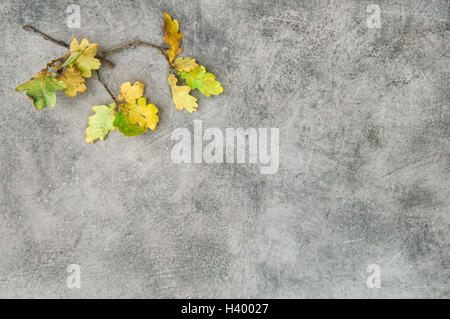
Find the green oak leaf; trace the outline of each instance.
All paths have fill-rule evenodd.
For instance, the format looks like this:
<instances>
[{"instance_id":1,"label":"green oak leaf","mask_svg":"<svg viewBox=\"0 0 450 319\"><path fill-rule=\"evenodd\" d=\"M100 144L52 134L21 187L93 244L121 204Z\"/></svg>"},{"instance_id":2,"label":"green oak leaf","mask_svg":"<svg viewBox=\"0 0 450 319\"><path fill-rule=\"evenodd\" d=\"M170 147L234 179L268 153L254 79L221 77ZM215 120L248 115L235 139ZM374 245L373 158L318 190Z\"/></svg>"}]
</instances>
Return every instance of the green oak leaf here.
<instances>
[{"instance_id":1,"label":"green oak leaf","mask_svg":"<svg viewBox=\"0 0 450 319\"><path fill-rule=\"evenodd\" d=\"M92 144L95 140L99 139L103 141L104 139L110 131L112 132L116 129L113 124L116 116L116 112L115 109L116 105L117 104L113 103L108 106L102 105L93 106L91 110L96 113L88 118L88 126L86 130L86 134L85 141Z\"/></svg>"},{"instance_id":2,"label":"green oak leaf","mask_svg":"<svg viewBox=\"0 0 450 319\"><path fill-rule=\"evenodd\" d=\"M212 94L217 95L223 92L223 88L221 86L220 82L216 81L215 77L212 73L206 72L206 68L200 64L197 68L189 72L181 71L177 71L181 78L186 80L186 84L193 89L198 89L202 93L208 97Z\"/></svg>"},{"instance_id":3,"label":"green oak leaf","mask_svg":"<svg viewBox=\"0 0 450 319\"><path fill-rule=\"evenodd\" d=\"M43 70L28 81L18 86L15 90L20 91L27 90L27 94L32 100L34 105L38 110L42 109L47 106L55 107L56 101L56 96L55 91L62 90L66 88L67 86L64 82L60 81L55 78L56 74L52 73L47 73L47 71Z\"/></svg>"},{"instance_id":4,"label":"green oak leaf","mask_svg":"<svg viewBox=\"0 0 450 319\"><path fill-rule=\"evenodd\" d=\"M116 117L113 123L114 126L118 128L118 129L123 135L128 136L136 136L141 134L147 130L147 129L141 126L132 124L128 116L121 110Z\"/></svg>"}]
</instances>

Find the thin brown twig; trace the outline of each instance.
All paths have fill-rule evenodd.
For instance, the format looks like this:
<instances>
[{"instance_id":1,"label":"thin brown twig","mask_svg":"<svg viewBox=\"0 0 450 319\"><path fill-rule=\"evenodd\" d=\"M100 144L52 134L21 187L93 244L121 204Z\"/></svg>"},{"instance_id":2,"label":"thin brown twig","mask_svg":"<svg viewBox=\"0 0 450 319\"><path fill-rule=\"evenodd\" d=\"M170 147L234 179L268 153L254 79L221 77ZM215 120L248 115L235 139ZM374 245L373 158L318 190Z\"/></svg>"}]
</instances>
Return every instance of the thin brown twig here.
<instances>
[{"instance_id":1,"label":"thin brown twig","mask_svg":"<svg viewBox=\"0 0 450 319\"><path fill-rule=\"evenodd\" d=\"M143 46L147 46L155 48L160 50L162 49L166 49L166 48L150 43L138 40L136 40L129 43L123 45L117 48L107 51L101 53L100 56L105 56L111 54L116 53L124 49L140 45Z\"/></svg>"},{"instance_id":2,"label":"thin brown twig","mask_svg":"<svg viewBox=\"0 0 450 319\"><path fill-rule=\"evenodd\" d=\"M39 35L44 38L44 39L69 49L70 45L65 42L61 40L58 40L42 32L30 25L24 25L23 28L24 30L33 32ZM114 63L98 55L97 54L97 58L98 58L105 63L111 68L115 67Z\"/></svg>"},{"instance_id":3,"label":"thin brown twig","mask_svg":"<svg viewBox=\"0 0 450 319\"><path fill-rule=\"evenodd\" d=\"M98 80L104 87L108 94L109 94L116 104L116 108L118 107L119 103L115 96L114 95L102 79L100 75L100 74L99 70L96 70Z\"/></svg>"},{"instance_id":4,"label":"thin brown twig","mask_svg":"<svg viewBox=\"0 0 450 319\"><path fill-rule=\"evenodd\" d=\"M23 28L24 30L31 31L39 35L45 39L49 41L64 47L66 48L70 48L69 44L68 44L63 41L54 39L46 34L43 33L32 26L30 25L24 25Z\"/></svg>"},{"instance_id":5,"label":"thin brown twig","mask_svg":"<svg viewBox=\"0 0 450 319\"><path fill-rule=\"evenodd\" d=\"M131 48L137 46L142 46L151 47L159 50L166 60L171 70L173 69L173 66L169 59L166 52L167 48L150 43L138 40L136 40L131 42L114 49L100 53L99 57L100 56L104 56L116 53L128 48Z\"/></svg>"}]
</instances>

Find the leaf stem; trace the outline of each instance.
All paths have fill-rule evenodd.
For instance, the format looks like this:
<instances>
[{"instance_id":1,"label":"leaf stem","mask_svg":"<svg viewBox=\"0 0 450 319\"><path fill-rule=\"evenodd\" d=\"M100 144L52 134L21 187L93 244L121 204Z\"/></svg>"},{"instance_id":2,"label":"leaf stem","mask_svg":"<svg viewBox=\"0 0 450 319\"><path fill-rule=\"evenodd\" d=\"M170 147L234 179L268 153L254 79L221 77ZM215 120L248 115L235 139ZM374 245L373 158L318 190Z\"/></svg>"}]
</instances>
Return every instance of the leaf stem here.
<instances>
[{"instance_id":1,"label":"leaf stem","mask_svg":"<svg viewBox=\"0 0 450 319\"><path fill-rule=\"evenodd\" d=\"M24 25L23 28L24 30L33 32L39 35L44 38L44 39L69 49L70 45L65 42L61 40L58 40L42 32L30 25ZM114 63L100 56L97 56L100 60L107 64L111 68L115 67Z\"/></svg>"},{"instance_id":2,"label":"leaf stem","mask_svg":"<svg viewBox=\"0 0 450 319\"><path fill-rule=\"evenodd\" d=\"M68 56L68 54L64 55L64 56L54 59L48 63L47 64L45 68L45 70L49 71L47 70L51 67L53 67L54 68L56 63L61 62L59 63L63 63L64 61Z\"/></svg>"},{"instance_id":3,"label":"leaf stem","mask_svg":"<svg viewBox=\"0 0 450 319\"><path fill-rule=\"evenodd\" d=\"M103 86L107 92L111 97L115 103L116 105L116 109L119 105L119 103L118 101L114 95L102 79L100 75L100 74L99 70L96 70L96 72L98 80Z\"/></svg>"}]
</instances>

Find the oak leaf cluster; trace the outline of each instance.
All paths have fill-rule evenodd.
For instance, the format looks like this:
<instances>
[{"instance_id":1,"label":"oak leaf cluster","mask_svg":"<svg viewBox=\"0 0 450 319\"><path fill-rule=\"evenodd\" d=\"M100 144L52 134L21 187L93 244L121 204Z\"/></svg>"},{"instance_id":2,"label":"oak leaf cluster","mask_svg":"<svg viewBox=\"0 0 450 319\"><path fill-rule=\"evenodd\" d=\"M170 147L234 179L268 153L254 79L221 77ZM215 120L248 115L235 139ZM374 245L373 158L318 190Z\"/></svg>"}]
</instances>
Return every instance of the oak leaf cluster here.
<instances>
[{"instance_id":1,"label":"oak leaf cluster","mask_svg":"<svg viewBox=\"0 0 450 319\"><path fill-rule=\"evenodd\" d=\"M74 37L70 43L70 50L66 55L47 64L47 67L26 82L17 87L15 91L26 91L27 96L31 99L36 109L40 110L48 106L53 107L56 103L56 92L63 90L68 97L73 98L87 91L86 80L92 77L92 71L99 70L102 64L98 55L98 43L89 43L88 39L82 39L80 43ZM110 132L117 130L125 136L135 136L151 130L155 130L159 120L158 115L158 108L144 97L145 84L139 81L134 83L124 82L121 86L117 100L107 88L114 101L108 105L98 105L91 107L94 114L89 117L85 137L85 142L92 143L99 139L103 141ZM188 57L178 57L183 51L180 46L183 36L179 29L179 23L168 14L164 12L164 34L163 39L169 47L162 52L169 64L169 74L167 82L171 90L173 102L177 109L192 113L198 110L197 98L190 94L193 90L197 90L206 96L217 95L223 92L223 88L212 73L207 72L205 66L198 64L194 58ZM51 67L55 72L48 72ZM184 80L185 84L179 84Z\"/></svg>"}]
</instances>

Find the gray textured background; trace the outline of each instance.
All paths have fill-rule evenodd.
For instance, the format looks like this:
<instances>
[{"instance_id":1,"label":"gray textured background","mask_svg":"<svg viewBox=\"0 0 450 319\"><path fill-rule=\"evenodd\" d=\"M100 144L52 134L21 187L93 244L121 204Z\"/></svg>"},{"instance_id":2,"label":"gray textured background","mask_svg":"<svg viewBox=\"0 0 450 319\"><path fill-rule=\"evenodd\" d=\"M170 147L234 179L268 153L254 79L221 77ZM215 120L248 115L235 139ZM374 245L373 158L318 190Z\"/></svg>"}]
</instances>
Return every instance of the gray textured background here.
<instances>
[{"instance_id":1,"label":"gray textured background","mask_svg":"<svg viewBox=\"0 0 450 319\"><path fill-rule=\"evenodd\" d=\"M448 109L447 0L385 1L261 1L6 1L0 3L1 46L0 51L2 105L0 115L0 297L151 297L308 297L449 297L449 170ZM192 56L216 75L226 92L210 99L199 95L199 111L192 115L175 110L167 83L167 65L158 52L148 48L130 49L110 57L118 66L114 69L103 68L103 76L116 94L122 81L145 81L147 97L160 108L158 130L131 139L114 132L103 142L88 144L83 141L91 105L110 103L108 95L94 78L87 81L87 93L72 100L58 91L57 107L36 111L24 93L14 92L14 88L45 66L46 61L64 54L66 50L20 28L27 23L67 42L85 36L105 51L134 38L162 44L162 14L164 10L180 21L185 56ZM173 164L170 158L172 129L179 127L192 128L194 118L203 120L203 127L280 127L280 169L276 175L260 175L258 166L250 164ZM66 267L73 263L81 265L82 288L70 290L66 286ZM382 29L368 29L366 7L369 2L381 5ZM380 264L382 289L366 288L367 264ZM81 5L81 29L68 29L66 8L71 2Z\"/></svg>"}]
</instances>

